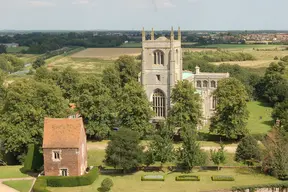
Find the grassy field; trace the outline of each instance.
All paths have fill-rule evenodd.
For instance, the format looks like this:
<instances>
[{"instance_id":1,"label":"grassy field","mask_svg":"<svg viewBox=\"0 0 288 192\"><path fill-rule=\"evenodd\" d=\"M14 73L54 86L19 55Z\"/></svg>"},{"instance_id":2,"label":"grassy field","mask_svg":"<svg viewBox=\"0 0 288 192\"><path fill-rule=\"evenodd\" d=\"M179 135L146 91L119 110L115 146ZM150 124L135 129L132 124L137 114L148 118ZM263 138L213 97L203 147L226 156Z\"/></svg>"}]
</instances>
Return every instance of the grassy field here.
<instances>
[{"instance_id":1,"label":"grassy field","mask_svg":"<svg viewBox=\"0 0 288 192\"><path fill-rule=\"evenodd\" d=\"M33 180L20 180L16 181L4 181L3 184L4 184L19 191L20 192L29 192L30 189L33 182Z\"/></svg>"},{"instance_id":2,"label":"grassy field","mask_svg":"<svg viewBox=\"0 0 288 192\"><path fill-rule=\"evenodd\" d=\"M21 166L0 166L0 179L14 178L18 178L29 177L28 175L21 172L20 169L23 167Z\"/></svg>"},{"instance_id":3,"label":"grassy field","mask_svg":"<svg viewBox=\"0 0 288 192\"><path fill-rule=\"evenodd\" d=\"M19 53L24 50L28 50L30 48L28 47L24 46L21 46L17 47L8 47L7 49L7 53Z\"/></svg>"},{"instance_id":4,"label":"grassy field","mask_svg":"<svg viewBox=\"0 0 288 192\"><path fill-rule=\"evenodd\" d=\"M112 60L105 60L97 58L86 58L68 57L62 57L60 58L51 62L47 62L48 69L49 68L56 68L54 67L61 68L65 68L69 66L70 66L78 71L78 72L83 73L90 73L101 74L104 69L109 66L114 64L114 61Z\"/></svg>"},{"instance_id":5,"label":"grassy field","mask_svg":"<svg viewBox=\"0 0 288 192\"><path fill-rule=\"evenodd\" d=\"M273 125L273 120L271 116L272 110L273 110L271 107L267 106L263 103L256 101L254 102L249 102L248 105L248 109L250 113L249 116L247 127L250 132L250 133L254 134L261 133L266 133L270 130L272 125Z\"/></svg>"},{"instance_id":6,"label":"grassy field","mask_svg":"<svg viewBox=\"0 0 288 192\"><path fill-rule=\"evenodd\" d=\"M168 173L166 174L161 172L153 173L138 172L134 174L122 176L110 176L100 175L99 177L92 185L83 187L63 188L55 188L49 187L48 189L54 192L67 192L65 191L74 192L95 192L99 188L101 183L104 178L110 177L113 181L114 185L112 189L113 192L125 192L129 191L138 192L150 192L154 191L161 192L196 192L206 190L229 189L233 186L249 185L254 184L260 184L275 183L280 181L272 177L263 175L256 172L250 170L238 169L224 169L220 171L214 171L198 172L198 170L194 170L192 174L200 176L200 181L190 182L185 181L181 182L176 182L175 177L182 173ZM160 174L166 176L164 182L146 181L144 182L140 180L141 176L146 174ZM231 181L227 182L221 181L216 182L211 180L211 175L230 175L235 177L235 181Z\"/></svg>"}]
</instances>

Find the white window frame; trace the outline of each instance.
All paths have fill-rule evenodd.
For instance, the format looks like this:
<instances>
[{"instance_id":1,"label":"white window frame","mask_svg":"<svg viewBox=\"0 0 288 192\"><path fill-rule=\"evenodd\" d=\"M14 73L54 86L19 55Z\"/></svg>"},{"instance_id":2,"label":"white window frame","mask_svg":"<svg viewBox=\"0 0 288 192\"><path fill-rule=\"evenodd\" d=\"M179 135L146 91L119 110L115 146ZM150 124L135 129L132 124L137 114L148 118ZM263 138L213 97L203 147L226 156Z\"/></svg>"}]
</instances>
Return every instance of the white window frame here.
<instances>
[{"instance_id":1,"label":"white window frame","mask_svg":"<svg viewBox=\"0 0 288 192\"><path fill-rule=\"evenodd\" d=\"M52 150L52 160L55 161L61 161L62 157L61 159L61 150ZM57 154L59 155L56 155ZM58 156L60 157L57 157Z\"/></svg>"}]
</instances>

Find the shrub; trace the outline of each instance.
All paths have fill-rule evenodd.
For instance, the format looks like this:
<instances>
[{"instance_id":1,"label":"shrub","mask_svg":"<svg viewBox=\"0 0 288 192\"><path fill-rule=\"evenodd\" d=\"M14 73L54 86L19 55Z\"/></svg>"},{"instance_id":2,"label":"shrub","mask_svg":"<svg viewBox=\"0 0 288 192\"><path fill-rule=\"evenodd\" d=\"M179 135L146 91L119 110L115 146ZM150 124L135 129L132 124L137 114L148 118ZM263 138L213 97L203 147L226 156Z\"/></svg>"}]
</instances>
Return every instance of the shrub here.
<instances>
[{"instance_id":1,"label":"shrub","mask_svg":"<svg viewBox=\"0 0 288 192\"><path fill-rule=\"evenodd\" d=\"M174 180L179 181L200 181L200 177L199 176L189 175L180 175L174 178L176 179Z\"/></svg>"},{"instance_id":2,"label":"shrub","mask_svg":"<svg viewBox=\"0 0 288 192\"><path fill-rule=\"evenodd\" d=\"M166 178L162 175L145 175L141 177L141 181L164 181L165 179Z\"/></svg>"},{"instance_id":3,"label":"shrub","mask_svg":"<svg viewBox=\"0 0 288 192\"><path fill-rule=\"evenodd\" d=\"M95 166L93 169L91 169L89 173L82 176L70 176L66 177L58 176L48 176L44 178L47 180L47 186L56 187L68 187L83 186L90 185L95 181L98 176L98 170Z\"/></svg>"},{"instance_id":4,"label":"shrub","mask_svg":"<svg viewBox=\"0 0 288 192\"><path fill-rule=\"evenodd\" d=\"M276 56L275 55L274 60L279 60L278 56Z\"/></svg>"},{"instance_id":5,"label":"shrub","mask_svg":"<svg viewBox=\"0 0 288 192\"><path fill-rule=\"evenodd\" d=\"M265 188L269 188L271 189L276 188L280 188L280 192L282 188L283 189L284 189L288 188L288 182L280 182L282 183L266 184L252 185L246 186L242 186L232 187L232 191L234 192L239 191L246 191L248 188L249 192L255 191L255 189Z\"/></svg>"},{"instance_id":6,"label":"shrub","mask_svg":"<svg viewBox=\"0 0 288 192\"><path fill-rule=\"evenodd\" d=\"M110 191L110 190L113 185L113 181L109 178L107 178L103 180L101 184L101 191L106 192L106 191Z\"/></svg>"},{"instance_id":7,"label":"shrub","mask_svg":"<svg viewBox=\"0 0 288 192\"><path fill-rule=\"evenodd\" d=\"M24 166L24 170L27 171L36 171L40 169L43 165L43 154L40 153L39 148L39 147L34 144L29 144L28 147L28 152L25 159Z\"/></svg>"},{"instance_id":8,"label":"shrub","mask_svg":"<svg viewBox=\"0 0 288 192\"><path fill-rule=\"evenodd\" d=\"M216 176L212 176L211 179L213 181L234 181L235 180L233 176L218 175Z\"/></svg>"},{"instance_id":9,"label":"shrub","mask_svg":"<svg viewBox=\"0 0 288 192\"><path fill-rule=\"evenodd\" d=\"M47 185L47 181L46 181L45 177L38 177L33 187L33 192L50 192L50 191L46 189Z\"/></svg>"},{"instance_id":10,"label":"shrub","mask_svg":"<svg viewBox=\"0 0 288 192\"><path fill-rule=\"evenodd\" d=\"M250 162L261 159L260 149L256 140L253 136L248 135L241 140L237 148L235 156L235 160L239 162L239 161L246 162Z\"/></svg>"}]
</instances>

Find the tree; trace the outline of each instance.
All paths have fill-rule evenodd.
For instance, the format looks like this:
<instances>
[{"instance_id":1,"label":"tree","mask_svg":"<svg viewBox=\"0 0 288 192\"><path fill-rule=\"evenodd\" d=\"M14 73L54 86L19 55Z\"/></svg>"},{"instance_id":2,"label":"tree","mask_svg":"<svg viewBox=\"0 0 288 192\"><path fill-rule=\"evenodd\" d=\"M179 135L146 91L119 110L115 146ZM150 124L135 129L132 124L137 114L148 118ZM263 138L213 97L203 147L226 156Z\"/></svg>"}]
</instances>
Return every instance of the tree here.
<instances>
[{"instance_id":1,"label":"tree","mask_svg":"<svg viewBox=\"0 0 288 192\"><path fill-rule=\"evenodd\" d=\"M280 103L277 103L273 110L272 116L275 122L278 120L280 120L280 127L283 127L288 133L288 99Z\"/></svg>"},{"instance_id":2,"label":"tree","mask_svg":"<svg viewBox=\"0 0 288 192\"><path fill-rule=\"evenodd\" d=\"M278 127L278 128L274 127L267 135L266 139L263 143L266 149L265 152L264 158L262 161L262 169L272 175L275 176L280 179L284 180L288 178L288 133L283 129Z\"/></svg>"},{"instance_id":3,"label":"tree","mask_svg":"<svg viewBox=\"0 0 288 192\"><path fill-rule=\"evenodd\" d=\"M253 161L260 161L261 159L261 155L259 146L256 139L254 139L254 137L250 135L248 135L241 139L241 140L237 147L235 155L235 160L239 162L249 163L247 164L253 163Z\"/></svg>"},{"instance_id":4,"label":"tree","mask_svg":"<svg viewBox=\"0 0 288 192\"><path fill-rule=\"evenodd\" d=\"M143 88L138 82L132 81L128 83L127 83L123 89L119 109L119 117L118 115L120 126L121 128L125 128L133 130L138 132L141 138L145 135L149 134L152 128L152 126L149 122L150 118L151 118L153 113L150 107L150 105L146 95Z\"/></svg>"},{"instance_id":5,"label":"tree","mask_svg":"<svg viewBox=\"0 0 288 192\"><path fill-rule=\"evenodd\" d=\"M179 81L173 89L172 92L171 97L173 105L173 106L169 112L168 121L170 126L174 127L182 127L183 124L187 124L192 125L189 127L192 127L196 129L196 126L200 124L202 115L200 98L199 94L195 94L196 91L192 83L186 80L182 81Z\"/></svg>"},{"instance_id":6,"label":"tree","mask_svg":"<svg viewBox=\"0 0 288 192\"><path fill-rule=\"evenodd\" d=\"M170 162L173 160L174 155L173 136L173 132L169 130L167 125L163 124L161 124L159 128L156 132L152 137L152 142L150 143L148 152L146 152L147 158L147 164L151 164L155 161L157 161L161 162L161 167L163 163ZM150 159L153 158L152 160Z\"/></svg>"},{"instance_id":7,"label":"tree","mask_svg":"<svg viewBox=\"0 0 288 192\"><path fill-rule=\"evenodd\" d=\"M193 131L193 129L189 128L189 125L186 125L182 127L181 134L183 141L182 147L178 150L178 156L177 154L178 164L179 166L188 171L191 171L194 166L199 166L204 164L206 160L206 158L205 153L201 151L200 146L196 139L197 138L196 131Z\"/></svg>"},{"instance_id":8,"label":"tree","mask_svg":"<svg viewBox=\"0 0 288 192\"><path fill-rule=\"evenodd\" d=\"M69 112L69 106L67 101L62 96L61 90L57 86L36 82L30 79L31 80L26 80L16 81L9 85L9 86L5 92L3 106L0 113L0 135L3 136L3 142L6 152L13 152L17 154L23 154L27 149L27 144L33 143L39 146L42 144L42 138L44 121L44 117L52 117L56 118L67 117Z\"/></svg>"},{"instance_id":9,"label":"tree","mask_svg":"<svg viewBox=\"0 0 288 192\"><path fill-rule=\"evenodd\" d=\"M17 71L23 68L24 66L24 62L20 59L13 55L9 54L1 54L0 57L0 69L6 72L10 72L9 73Z\"/></svg>"},{"instance_id":10,"label":"tree","mask_svg":"<svg viewBox=\"0 0 288 192\"><path fill-rule=\"evenodd\" d=\"M143 152L142 151L142 147L140 147L140 142L139 135L136 131L128 130L130 129L121 128L121 129L113 134L111 140L108 144L107 148L106 149L106 155L105 160L107 164L116 168L121 168L126 172L132 170L132 169L137 167L138 165L142 163Z\"/></svg>"},{"instance_id":11,"label":"tree","mask_svg":"<svg viewBox=\"0 0 288 192\"><path fill-rule=\"evenodd\" d=\"M6 46L1 44L0 47L0 54L5 53L3 54L7 53L7 47Z\"/></svg>"},{"instance_id":12,"label":"tree","mask_svg":"<svg viewBox=\"0 0 288 192\"><path fill-rule=\"evenodd\" d=\"M103 85L99 79L95 76L90 76L82 79L78 86L76 91L78 96L76 100L77 108L82 116L84 120L87 135L91 138L100 140L105 138L109 135L111 128L113 124L113 120L116 116L114 100L110 97L110 90Z\"/></svg>"},{"instance_id":13,"label":"tree","mask_svg":"<svg viewBox=\"0 0 288 192\"><path fill-rule=\"evenodd\" d=\"M38 58L32 63L32 67L35 69L36 69L44 65L45 65L45 60L42 58Z\"/></svg>"},{"instance_id":14,"label":"tree","mask_svg":"<svg viewBox=\"0 0 288 192\"><path fill-rule=\"evenodd\" d=\"M226 158L225 159L224 146L222 142L220 145L220 149L216 150L212 150L212 149L210 150L211 160L212 160L214 164L218 166L218 171L219 169L219 165L222 163L224 163Z\"/></svg>"},{"instance_id":15,"label":"tree","mask_svg":"<svg viewBox=\"0 0 288 192\"><path fill-rule=\"evenodd\" d=\"M110 89L111 95L115 100L119 100L119 97L121 94L122 89L121 84L120 74L118 70L113 66L114 67L109 67L105 69L104 69L102 77L102 82L106 87Z\"/></svg>"},{"instance_id":16,"label":"tree","mask_svg":"<svg viewBox=\"0 0 288 192\"><path fill-rule=\"evenodd\" d=\"M223 134L230 138L235 138L244 135L248 132L246 128L246 122L249 116L247 108L247 102L248 96L244 86L240 81L234 78L228 78L219 81L217 89L213 92L213 96L216 97L217 104L216 107L216 111L215 115L211 119L210 132L215 132L219 134Z\"/></svg>"},{"instance_id":17,"label":"tree","mask_svg":"<svg viewBox=\"0 0 288 192\"><path fill-rule=\"evenodd\" d=\"M140 67L139 66L136 62L134 57L126 55L122 56L120 56L115 62L117 71L119 71L119 73L121 81L121 86L124 87L126 83L128 83L131 81L137 81L138 79L138 75L140 71Z\"/></svg>"}]
</instances>

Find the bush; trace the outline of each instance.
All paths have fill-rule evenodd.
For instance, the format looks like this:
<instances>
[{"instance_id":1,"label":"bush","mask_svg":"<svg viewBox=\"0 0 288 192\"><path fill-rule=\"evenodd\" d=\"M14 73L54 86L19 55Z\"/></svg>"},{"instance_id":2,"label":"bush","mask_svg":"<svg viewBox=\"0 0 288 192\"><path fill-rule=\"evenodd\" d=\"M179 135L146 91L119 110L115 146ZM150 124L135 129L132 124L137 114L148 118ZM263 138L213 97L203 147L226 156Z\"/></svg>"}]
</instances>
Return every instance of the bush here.
<instances>
[{"instance_id":1,"label":"bush","mask_svg":"<svg viewBox=\"0 0 288 192\"><path fill-rule=\"evenodd\" d=\"M235 160L239 162L239 161L246 162L251 162L256 160L256 161L261 159L261 156L260 151L261 151L255 138L249 135L248 135L241 140L237 148L235 156Z\"/></svg>"},{"instance_id":2,"label":"bush","mask_svg":"<svg viewBox=\"0 0 288 192\"><path fill-rule=\"evenodd\" d=\"M45 177L38 177L33 187L32 191L35 192L50 192L50 191L46 189L47 185L47 181L46 181Z\"/></svg>"},{"instance_id":3,"label":"bush","mask_svg":"<svg viewBox=\"0 0 288 192\"><path fill-rule=\"evenodd\" d=\"M218 175L216 176L212 176L211 179L213 181L234 181L235 180L233 176L226 176L222 175Z\"/></svg>"},{"instance_id":4,"label":"bush","mask_svg":"<svg viewBox=\"0 0 288 192\"><path fill-rule=\"evenodd\" d=\"M46 176L45 178L47 181L47 186L56 187L68 187L83 186L90 185L95 181L98 176L98 170L95 166L93 169L91 169L89 173L82 176L70 176L66 177L58 176Z\"/></svg>"},{"instance_id":5,"label":"bush","mask_svg":"<svg viewBox=\"0 0 288 192\"><path fill-rule=\"evenodd\" d=\"M279 60L278 56L276 56L275 55L274 60Z\"/></svg>"},{"instance_id":6,"label":"bush","mask_svg":"<svg viewBox=\"0 0 288 192\"><path fill-rule=\"evenodd\" d=\"M175 177L175 180L178 181L200 181L200 177L199 176L189 175L182 175Z\"/></svg>"},{"instance_id":7,"label":"bush","mask_svg":"<svg viewBox=\"0 0 288 192\"><path fill-rule=\"evenodd\" d=\"M103 180L101 184L101 191L106 192L106 191L110 191L110 190L113 185L113 181L109 178L107 178Z\"/></svg>"},{"instance_id":8,"label":"bush","mask_svg":"<svg viewBox=\"0 0 288 192\"><path fill-rule=\"evenodd\" d=\"M141 177L141 181L164 181L165 179L166 178L162 175L145 175Z\"/></svg>"},{"instance_id":9,"label":"bush","mask_svg":"<svg viewBox=\"0 0 288 192\"><path fill-rule=\"evenodd\" d=\"M239 191L246 191L247 189L252 192L253 191L255 191L255 189L266 188L271 188L269 189L277 188L284 189L288 188L288 182L280 182L282 183L266 184L253 185L247 186L242 186L232 187L232 191L234 192Z\"/></svg>"},{"instance_id":10,"label":"bush","mask_svg":"<svg viewBox=\"0 0 288 192\"><path fill-rule=\"evenodd\" d=\"M28 151L25 159L24 166L24 170L27 171L36 171L40 169L43 165L43 154L39 152L39 147L34 144L29 144L28 147Z\"/></svg>"}]
</instances>

